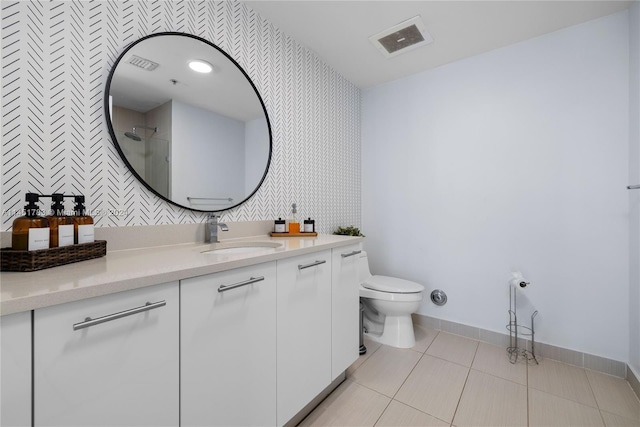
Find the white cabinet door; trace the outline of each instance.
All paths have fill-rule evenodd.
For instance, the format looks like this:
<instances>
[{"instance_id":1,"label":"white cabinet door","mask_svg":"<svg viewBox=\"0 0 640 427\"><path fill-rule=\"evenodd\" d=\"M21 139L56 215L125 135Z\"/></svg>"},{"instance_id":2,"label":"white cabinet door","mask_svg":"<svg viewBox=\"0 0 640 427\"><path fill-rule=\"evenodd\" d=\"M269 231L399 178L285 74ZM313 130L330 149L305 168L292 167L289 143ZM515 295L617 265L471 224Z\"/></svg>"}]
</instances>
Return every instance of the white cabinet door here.
<instances>
[{"instance_id":1,"label":"white cabinet door","mask_svg":"<svg viewBox=\"0 0 640 427\"><path fill-rule=\"evenodd\" d=\"M175 282L34 310L34 426L177 426L179 421L179 284ZM108 321L79 329L88 318Z\"/></svg>"},{"instance_id":2,"label":"white cabinet door","mask_svg":"<svg viewBox=\"0 0 640 427\"><path fill-rule=\"evenodd\" d=\"M247 426L256 425L267 426L276 424L276 262L272 262L193 278L181 281L181 426Z\"/></svg>"},{"instance_id":3,"label":"white cabinet door","mask_svg":"<svg viewBox=\"0 0 640 427\"><path fill-rule=\"evenodd\" d=\"M278 425L282 425L288 421L296 414L331 382L331 251L324 251L277 261L278 288L277 297L277 411Z\"/></svg>"},{"instance_id":4,"label":"white cabinet door","mask_svg":"<svg viewBox=\"0 0 640 427\"><path fill-rule=\"evenodd\" d=\"M26 427L31 425L31 371L32 365L31 342L31 311L0 317L0 348L1 352L0 385L0 426Z\"/></svg>"},{"instance_id":5,"label":"white cabinet door","mask_svg":"<svg viewBox=\"0 0 640 427\"><path fill-rule=\"evenodd\" d=\"M332 249L332 372L332 379L336 378L352 364L359 357L359 299L358 262L361 245L357 244L344 247Z\"/></svg>"}]
</instances>

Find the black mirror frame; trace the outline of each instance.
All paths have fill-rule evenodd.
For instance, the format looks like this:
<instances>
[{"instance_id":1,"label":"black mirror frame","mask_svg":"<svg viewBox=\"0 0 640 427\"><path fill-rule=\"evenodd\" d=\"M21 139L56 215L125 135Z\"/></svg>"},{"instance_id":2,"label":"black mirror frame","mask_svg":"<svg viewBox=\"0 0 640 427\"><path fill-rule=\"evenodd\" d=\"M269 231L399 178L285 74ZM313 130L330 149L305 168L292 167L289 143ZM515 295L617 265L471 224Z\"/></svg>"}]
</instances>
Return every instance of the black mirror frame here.
<instances>
[{"instance_id":1,"label":"black mirror frame","mask_svg":"<svg viewBox=\"0 0 640 427\"><path fill-rule=\"evenodd\" d=\"M127 45L114 63L109 73L106 83L104 93L104 108L105 118L111 139L121 158L131 173L151 192L161 199L175 206L185 209L198 212L221 212L233 209L241 205L251 198L259 189L262 185L270 168L273 148L273 138L270 120L265 104L260 94L255 85L249 76L236 60L218 46L211 42L198 36L186 33L178 32L160 32L145 36ZM245 198L233 206L217 210L201 210L179 204L160 194L147 183L136 171L127 159L117 140L110 115L109 102L109 97L112 79L117 66L131 48L149 38L168 35L181 36L192 38L205 43L211 47L216 49L226 57L240 70L252 87L261 105L264 112L269 134L269 153L265 170L259 182L254 190Z\"/></svg>"}]
</instances>

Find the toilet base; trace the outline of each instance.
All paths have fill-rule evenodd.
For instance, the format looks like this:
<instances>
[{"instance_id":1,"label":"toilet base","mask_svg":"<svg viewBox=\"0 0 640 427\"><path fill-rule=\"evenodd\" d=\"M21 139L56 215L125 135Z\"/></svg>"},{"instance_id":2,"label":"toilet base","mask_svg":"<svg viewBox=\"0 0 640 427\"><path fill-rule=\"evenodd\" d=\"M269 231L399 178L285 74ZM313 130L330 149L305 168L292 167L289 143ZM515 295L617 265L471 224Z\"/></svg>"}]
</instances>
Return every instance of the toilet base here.
<instances>
[{"instance_id":1,"label":"toilet base","mask_svg":"<svg viewBox=\"0 0 640 427\"><path fill-rule=\"evenodd\" d=\"M365 333L365 336L374 341L383 344L399 348L411 348L415 346L415 337L411 315L405 315L393 316L387 315L385 317L383 330L382 334L376 334L375 332Z\"/></svg>"}]
</instances>

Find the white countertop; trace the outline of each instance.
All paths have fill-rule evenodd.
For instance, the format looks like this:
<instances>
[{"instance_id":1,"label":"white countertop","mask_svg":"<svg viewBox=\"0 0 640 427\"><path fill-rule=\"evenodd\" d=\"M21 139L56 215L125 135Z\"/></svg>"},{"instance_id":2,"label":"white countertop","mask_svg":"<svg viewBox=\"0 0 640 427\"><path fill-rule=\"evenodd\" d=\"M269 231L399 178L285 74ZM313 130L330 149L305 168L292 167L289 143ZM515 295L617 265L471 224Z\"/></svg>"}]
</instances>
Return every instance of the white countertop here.
<instances>
[{"instance_id":1,"label":"white countertop","mask_svg":"<svg viewBox=\"0 0 640 427\"><path fill-rule=\"evenodd\" d=\"M207 254L202 252L214 248L216 245L192 243L136 249L110 251L107 242L107 256L33 272L0 272L0 316L84 299L193 277L327 249L344 246L360 242L363 238L332 235L321 235L317 237L300 237L272 238L268 236L258 236L222 241L221 245L245 242L275 242L283 244L279 248L249 253L227 254Z\"/></svg>"}]
</instances>

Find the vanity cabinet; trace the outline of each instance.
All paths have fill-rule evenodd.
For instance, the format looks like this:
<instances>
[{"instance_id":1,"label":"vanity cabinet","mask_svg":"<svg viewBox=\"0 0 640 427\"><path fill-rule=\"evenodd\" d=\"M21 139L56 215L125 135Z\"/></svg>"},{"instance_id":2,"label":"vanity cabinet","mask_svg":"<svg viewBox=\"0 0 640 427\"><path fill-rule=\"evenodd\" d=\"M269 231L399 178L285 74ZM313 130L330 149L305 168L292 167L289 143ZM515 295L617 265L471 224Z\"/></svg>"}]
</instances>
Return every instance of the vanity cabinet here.
<instances>
[{"instance_id":1,"label":"vanity cabinet","mask_svg":"<svg viewBox=\"0 0 640 427\"><path fill-rule=\"evenodd\" d=\"M32 360L31 339L31 311L27 311L0 317L0 401L0 426L24 427L31 426L31 364Z\"/></svg>"},{"instance_id":2,"label":"vanity cabinet","mask_svg":"<svg viewBox=\"0 0 640 427\"><path fill-rule=\"evenodd\" d=\"M289 254L251 265L252 259L239 258L224 266L225 270L200 276L195 269L179 282L163 283L1 316L0 424L15 426L230 426L281 425L298 422L305 409L339 383L341 375L358 356L359 291L358 276L359 244L329 248L325 245L317 248L302 247L300 252L314 251L293 257ZM52 292L51 298L60 298L60 292L78 291L65 284L64 291ZM97 290L88 285L83 291L87 297ZM113 286L121 286L122 282L114 276Z\"/></svg>"},{"instance_id":3,"label":"vanity cabinet","mask_svg":"<svg viewBox=\"0 0 640 427\"><path fill-rule=\"evenodd\" d=\"M35 310L33 335L34 349L34 426L175 426L179 424L179 290L177 281L155 286L107 295Z\"/></svg>"},{"instance_id":4,"label":"vanity cabinet","mask_svg":"<svg viewBox=\"0 0 640 427\"><path fill-rule=\"evenodd\" d=\"M331 302L332 308L331 325L331 360L332 372L331 376L332 380L336 378L350 366L359 357L359 305L358 260L362 249L361 244L356 244L332 249L332 287Z\"/></svg>"},{"instance_id":5,"label":"vanity cabinet","mask_svg":"<svg viewBox=\"0 0 640 427\"><path fill-rule=\"evenodd\" d=\"M277 261L278 288L277 301L277 424L282 425L286 423L320 393L331 381L331 249L294 257Z\"/></svg>"},{"instance_id":6,"label":"vanity cabinet","mask_svg":"<svg viewBox=\"0 0 640 427\"><path fill-rule=\"evenodd\" d=\"M276 425L276 261L261 264L183 280L181 286L181 426L235 426Z\"/></svg>"}]
</instances>

